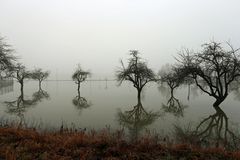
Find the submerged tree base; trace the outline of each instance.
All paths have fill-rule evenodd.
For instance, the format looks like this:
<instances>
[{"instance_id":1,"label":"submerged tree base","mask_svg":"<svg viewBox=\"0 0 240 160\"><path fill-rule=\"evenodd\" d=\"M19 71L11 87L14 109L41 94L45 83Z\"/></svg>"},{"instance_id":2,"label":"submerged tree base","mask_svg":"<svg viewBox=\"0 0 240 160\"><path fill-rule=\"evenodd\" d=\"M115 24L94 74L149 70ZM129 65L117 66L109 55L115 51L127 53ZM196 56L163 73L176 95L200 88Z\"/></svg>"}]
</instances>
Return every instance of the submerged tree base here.
<instances>
[{"instance_id":1,"label":"submerged tree base","mask_svg":"<svg viewBox=\"0 0 240 160\"><path fill-rule=\"evenodd\" d=\"M147 135L143 137L139 140L133 143L127 142L122 131L110 132L107 128L97 132L93 131L86 132L86 131L63 130L52 132L39 132L34 129L19 128L13 127L0 127L0 159L5 159L9 160L22 159L26 160L39 159L53 160L58 159L58 160L63 159L89 159L93 160L102 159L112 159L116 160L121 159L141 159L145 160L160 159L194 159L198 160L209 159L218 159L222 160L229 159L235 160L236 159L240 159L240 151L231 152L220 148L201 148L185 144L172 145L160 144L157 142L155 137Z\"/></svg>"}]
</instances>

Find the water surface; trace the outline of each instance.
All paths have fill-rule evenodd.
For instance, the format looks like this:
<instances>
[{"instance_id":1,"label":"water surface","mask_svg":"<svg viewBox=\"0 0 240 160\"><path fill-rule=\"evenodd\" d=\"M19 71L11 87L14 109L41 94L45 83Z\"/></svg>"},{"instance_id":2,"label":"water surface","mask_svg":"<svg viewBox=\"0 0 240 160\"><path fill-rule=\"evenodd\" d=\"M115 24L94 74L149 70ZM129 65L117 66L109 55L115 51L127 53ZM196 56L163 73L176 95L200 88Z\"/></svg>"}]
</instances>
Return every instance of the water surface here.
<instances>
[{"instance_id":1,"label":"water surface","mask_svg":"<svg viewBox=\"0 0 240 160\"><path fill-rule=\"evenodd\" d=\"M0 100L1 104L0 109L0 116L9 119L13 119L22 123L37 122L41 122L41 125L59 128L62 124L70 125L74 124L78 128L89 128L100 129L109 126L114 129L119 129L123 127L127 129L135 128L140 131L147 129L162 134L167 134L173 130L173 124L186 125L190 123L197 124L203 119L216 112L212 105L214 99L197 90L195 86L191 86L189 101L188 98L188 86L183 86L176 90L174 95L180 104L186 108L178 113L172 113L164 112L163 105L166 105L170 97L167 86L160 86L154 83L148 84L143 91L142 102L142 106L145 113L151 113L159 115L152 119L139 115L134 120L123 120L119 117L121 113L129 114L137 104L137 94L135 88L129 83L123 83L120 87L116 81L89 81L82 83L81 88L80 96L78 96L77 87L73 81L47 81L42 83L42 90L38 90L38 82L34 81L25 81L24 90L23 103L21 100L20 85L16 82L1 88L1 93ZM237 124L240 122L239 115L240 111L239 94L235 93L231 93L220 107L228 117L231 124ZM140 123L135 122L140 120L143 119Z\"/></svg>"}]
</instances>

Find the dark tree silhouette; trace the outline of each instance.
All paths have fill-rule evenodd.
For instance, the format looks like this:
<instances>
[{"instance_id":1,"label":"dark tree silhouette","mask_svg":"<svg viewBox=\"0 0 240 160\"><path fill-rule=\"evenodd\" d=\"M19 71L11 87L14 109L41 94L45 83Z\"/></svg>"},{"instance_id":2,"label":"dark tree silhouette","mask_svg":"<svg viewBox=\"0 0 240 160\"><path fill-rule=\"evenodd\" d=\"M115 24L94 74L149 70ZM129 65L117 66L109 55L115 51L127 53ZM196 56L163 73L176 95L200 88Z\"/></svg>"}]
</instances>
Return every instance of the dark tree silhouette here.
<instances>
[{"instance_id":1,"label":"dark tree silhouette","mask_svg":"<svg viewBox=\"0 0 240 160\"><path fill-rule=\"evenodd\" d=\"M9 68L13 66L15 61L16 61L16 57L12 54L14 50L12 49L10 45L8 45L5 41L4 43L4 38L2 37L0 37L0 78L6 77L9 74L5 73Z\"/></svg>"},{"instance_id":2,"label":"dark tree silhouette","mask_svg":"<svg viewBox=\"0 0 240 160\"><path fill-rule=\"evenodd\" d=\"M204 92L210 96L214 97L216 99L213 105L214 107L218 107L226 98L228 95L230 90L230 86L233 82L238 80L240 76L240 58L237 53L238 49L234 49L228 42L229 50L224 49L220 43L214 42L210 42L212 43L207 43L203 45L203 50L199 53L193 53L187 50L180 54L180 58L178 60L179 64L177 66L185 76L191 77L194 81L197 86Z\"/></svg>"},{"instance_id":3,"label":"dark tree silhouette","mask_svg":"<svg viewBox=\"0 0 240 160\"><path fill-rule=\"evenodd\" d=\"M183 111L187 106L188 105L183 105L174 95L174 90L178 87L183 83L184 83L185 77L183 73L181 72L182 70L171 65L166 64L158 73L159 77L159 81L161 84L161 86L159 86L159 89L165 89L164 84L167 84L168 87L170 92L170 97L167 103L168 104L162 104L162 108L165 112L172 113L176 116L183 116Z\"/></svg>"},{"instance_id":4,"label":"dark tree silhouette","mask_svg":"<svg viewBox=\"0 0 240 160\"><path fill-rule=\"evenodd\" d=\"M159 71L158 76L159 74L159 82L164 83L166 83L170 89L171 97L173 97L174 89L175 89L181 85L181 84L185 82L184 81L185 76L182 72L182 70L178 68L171 65L166 65Z\"/></svg>"},{"instance_id":5,"label":"dark tree silhouette","mask_svg":"<svg viewBox=\"0 0 240 160\"><path fill-rule=\"evenodd\" d=\"M78 86L78 89L77 89L79 96L80 94L80 84L86 80L91 74L89 71L84 71L80 66L79 64L78 67L75 71L72 76L72 78Z\"/></svg>"},{"instance_id":6,"label":"dark tree silhouette","mask_svg":"<svg viewBox=\"0 0 240 160\"><path fill-rule=\"evenodd\" d=\"M41 85L42 81L46 79L46 77L47 79L50 73L49 71L44 71L40 68L37 69L33 70L31 73L31 78L35 80L38 80L39 82L39 89L41 89Z\"/></svg>"},{"instance_id":7,"label":"dark tree silhouette","mask_svg":"<svg viewBox=\"0 0 240 160\"><path fill-rule=\"evenodd\" d=\"M24 80L24 79L29 78L31 78L31 73L28 71L27 71L25 66L19 63L18 64L10 69L10 76L14 78L20 83L21 87L21 91L23 94Z\"/></svg>"},{"instance_id":8,"label":"dark tree silhouette","mask_svg":"<svg viewBox=\"0 0 240 160\"><path fill-rule=\"evenodd\" d=\"M148 83L152 81L156 81L156 78L154 73L153 70L148 67L146 62L142 61L141 57L139 57L139 52L136 50L131 50L130 53L131 58L129 60L128 65L126 68L123 63L121 59L121 67L116 73L117 81L121 82L118 84L122 85L120 84L124 81L130 81L137 90L137 93L138 103L140 103L141 97L141 92L144 86Z\"/></svg>"}]
</instances>

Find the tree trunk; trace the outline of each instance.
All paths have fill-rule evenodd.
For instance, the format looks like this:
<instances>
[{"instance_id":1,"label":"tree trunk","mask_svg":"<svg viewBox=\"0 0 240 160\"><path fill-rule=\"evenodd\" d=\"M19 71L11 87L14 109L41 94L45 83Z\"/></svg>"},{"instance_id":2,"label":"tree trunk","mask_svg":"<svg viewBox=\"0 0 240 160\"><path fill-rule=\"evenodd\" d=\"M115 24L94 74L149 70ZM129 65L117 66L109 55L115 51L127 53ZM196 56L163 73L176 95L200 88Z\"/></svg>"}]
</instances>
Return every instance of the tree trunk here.
<instances>
[{"instance_id":1,"label":"tree trunk","mask_svg":"<svg viewBox=\"0 0 240 160\"><path fill-rule=\"evenodd\" d=\"M21 94L23 97L23 89L24 85L23 81L24 80L20 81L21 87Z\"/></svg>"},{"instance_id":2,"label":"tree trunk","mask_svg":"<svg viewBox=\"0 0 240 160\"><path fill-rule=\"evenodd\" d=\"M190 84L188 84L188 97L187 98L189 102L190 96Z\"/></svg>"},{"instance_id":3,"label":"tree trunk","mask_svg":"<svg viewBox=\"0 0 240 160\"><path fill-rule=\"evenodd\" d=\"M138 100L138 104L142 103L141 102L141 89L138 89L137 92L138 92L137 96Z\"/></svg>"},{"instance_id":4,"label":"tree trunk","mask_svg":"<svg viewBox=\"0 0 240 160\"><path fill-rule=\"evenodd\" d=\"M78 82L78 87L77 92L78 90L78 96L80 96L80 82Z\"/></svg>"},{"instance_id":5,"label":"tree trunk","mask_svg":"<svg viewBox=\"0 0 240 160\"><path fill-rule=\"evenodd\" d=\"M170 90L172 91L170 91L171 97L174 97L174 88L172 86Z\"/></svg>"},{"instance_id":6,"label":"tree trunk","mask_svg":"<svg viewBox=\"0 0 240 160\"><path fill-rule=\"evenodd\" d=\"M41 82L43 81L39 81L39 90L41 90Z\"/></svg>"},{"instance_id":7,"label":"tree trunk","mask_svg":"<svg viewBox=\"0 0 240 160\"><path fill-rule=\"evenodd\" d=\"M219 107L219 105L226 99L224 98L220 98L218 99L214 102L213 107L215 108Z\"/></svg>"}]
</instances>

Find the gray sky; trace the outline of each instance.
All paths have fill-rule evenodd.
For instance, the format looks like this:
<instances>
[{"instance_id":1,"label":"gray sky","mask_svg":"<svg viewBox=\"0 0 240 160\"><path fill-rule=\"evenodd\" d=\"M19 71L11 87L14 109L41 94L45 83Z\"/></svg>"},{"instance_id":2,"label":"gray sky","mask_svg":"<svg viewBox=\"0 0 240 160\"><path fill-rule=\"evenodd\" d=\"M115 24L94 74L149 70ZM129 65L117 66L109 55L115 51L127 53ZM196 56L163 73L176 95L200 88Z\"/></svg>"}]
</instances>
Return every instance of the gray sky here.
<instances>
[{"instance_id":1,"label":"gray sky","mask_svg":"<svg viewBox=\"0 0 240 160\"><path fill-rule=\"evenodd\" d=\"M6 41L14 47L16 54L21 57L20 61L24 63L28 68L40 67L51 71L51 79L55 79L57 70L59 79L68 79L79 62L84 69L90 69L93 74L93 78L103 78L107 77L112 78L121 58L125 60L129 49L137 49L142 53L142 57L148 60L149 65L157 72L163 64L175 62L173 56L183 47L199 50L202 43L207 42L212 39L223 42L229 40L236 47L240 47L240 0L0 0L0 35L6 37Z\"/></svg>"}]
</instances>

